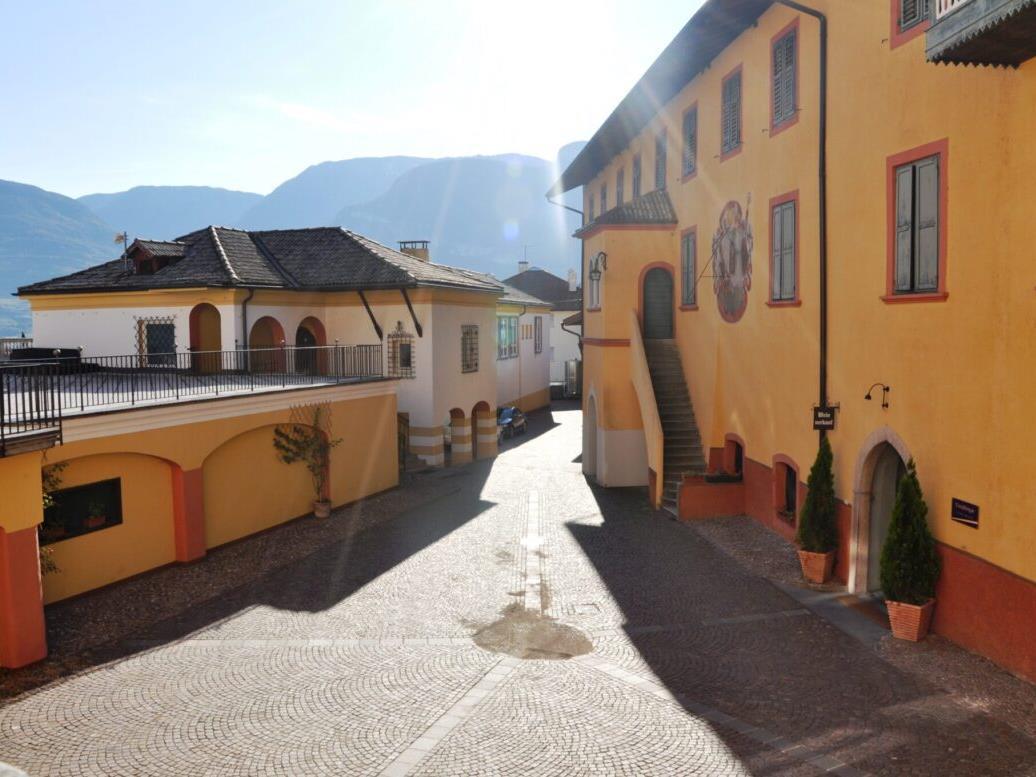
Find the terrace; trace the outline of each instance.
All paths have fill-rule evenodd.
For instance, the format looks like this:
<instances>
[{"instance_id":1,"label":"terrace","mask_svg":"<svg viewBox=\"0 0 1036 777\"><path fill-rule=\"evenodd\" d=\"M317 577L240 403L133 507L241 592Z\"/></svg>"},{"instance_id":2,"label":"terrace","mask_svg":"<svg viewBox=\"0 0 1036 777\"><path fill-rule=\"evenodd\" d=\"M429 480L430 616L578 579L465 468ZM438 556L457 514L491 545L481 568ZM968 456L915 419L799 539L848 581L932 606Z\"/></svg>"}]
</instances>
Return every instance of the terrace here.
<instances>
[{"instance_id":1,"label":"terrace","mask_svg":"<svg viewBox=\"0 0 1036 777\"><path fill-rule=\"evenodd\" d=\"M73 416L200 400L238 397L249 394L380 380L384 378L382 345L323 346L319 347L286 347L225 351L157 353L85 357L74 351L56 351L48 357L35 350L26 356L15 352L12 360L0 365L0 456L51 446L61 441L62 419Z\"/></svg>"}]
</instances>

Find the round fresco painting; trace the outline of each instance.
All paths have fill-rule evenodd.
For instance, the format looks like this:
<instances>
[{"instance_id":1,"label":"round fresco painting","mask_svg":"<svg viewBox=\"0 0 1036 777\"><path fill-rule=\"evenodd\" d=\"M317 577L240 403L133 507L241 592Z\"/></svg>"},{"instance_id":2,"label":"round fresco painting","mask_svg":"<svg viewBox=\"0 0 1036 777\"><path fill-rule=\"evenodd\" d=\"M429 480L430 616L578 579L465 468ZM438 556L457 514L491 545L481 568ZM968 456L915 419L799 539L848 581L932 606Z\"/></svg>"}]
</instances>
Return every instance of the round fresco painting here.
<instances>
[{"instance_id":1,"label":"round fresco painting","mask_svg":"<svg viewBox=\"0 0 1036 777\"><path fill-rule=\"evenodd\" d=\"M712 242L712 259L714 286L719 311L724 320L733 323L739 321L747 307L748 293L751 288L753 237L748 215L751 199L749 195L744 211L738 202L732 201L725 205L720 216L719 225Z\"/></svg>"}]
</instances>

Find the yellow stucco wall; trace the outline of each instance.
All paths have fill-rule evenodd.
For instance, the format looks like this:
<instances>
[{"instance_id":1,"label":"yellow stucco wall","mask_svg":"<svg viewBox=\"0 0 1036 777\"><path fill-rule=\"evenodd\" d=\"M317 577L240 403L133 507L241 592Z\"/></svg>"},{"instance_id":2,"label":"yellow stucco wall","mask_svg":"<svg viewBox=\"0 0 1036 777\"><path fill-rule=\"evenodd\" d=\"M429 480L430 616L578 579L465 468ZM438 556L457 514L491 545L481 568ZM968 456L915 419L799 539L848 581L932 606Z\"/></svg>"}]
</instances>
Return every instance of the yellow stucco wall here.
<instances>
[{"instance_id":1,"label":"yellow stucco wall","mask_svg":"<svg viewBox=\"0 0 1036 777\"><path fill-rule=\"evenodd\" d=\"M886 425L901 437L917 461L936 538L1036 581L1036 536L1031 529L1031 506L1036 500L1036 479L1031 478L1031 430L1036 424L1031 388L1036 378L1036 281L1031 272L1031 204L1036 196L1036 150L1026 141L1036 120L1036 61L1016 71L929 65L924 60L924 35L890 51L888 2L815 1L830 17L829 200L829 398L842 405L833 434L838 497L853 502L854 475L865 439ZM628 339L629 310L636 305L639 272L654 261L672 264L678 301L680 231L697 227L698 309L676 312L676 334L705 446L719 447L728 432L745 438L747 457L768 464L777 452L791 456L806 472L817 450L810 414L818 394L818 34L815 20L800 17L799 122L771 138L768 132L771 38L798 15L776 5L715 59L584 190L596 194L604 181L614 194L616 170L625 167L628 195L632 154L641 153L643 192L653 189L654 133L664 125L669 133L667 188L680 222L674 231L605 230L587 239L583 256L607 252L602 312L586 312L586 337ZM949 145L946 302L886 304L887 158L945 138ZM721 209L731 199L747 206L754 239L752 286L744 316L734 325L720 318L708 263ZM798 190L800 307L770 308L769 200ZM628 383L625 348L590 347L585 350L584 386L597 392L599 422L603 428L639 428L639 415ZM738 65L743 73L743 149L727 161L719 160L721 80ZM680 181L682 113L695 101L699 110L698 174L689 181ZM980 504L983 522L977 531L950 521L951 496ZM877 380L893 386L888 410L862 397Z\"/></svg>"},{"instance_id":2,"label":"yellow stucco wall","mask_svg":"<svg viewBox=\"0 0 1036 777\"><path fill-rule=\"evenodd\" d=\"M61 474L61 488L67 488L116 478L120 479L123 519L121 524L50 544L53 559L60 571L43 576L44 602L50 603L172 562L175 558L170 464L162 460L138 454L105 454L72 459Z\"/></svg>"},{"instance_id":3,"label":"yellow stucco wall","mask_svg":"<svg viewBox=\"0 0 1036 777\"><path fill-rule=\"evenodd\" d=\"M291 407L181 424L155 422L145 430L71 441L48 451L45 461L40 452L0 458L0 482L4 483L5 497L0 506L0 523L7 532L30 527L42 521L40 466L64 462L62 488L121 477L123 524L50 544L53 558L61 571L44 576L45 601L56 601L154 568L175 560L172 474L177 467L186 471L202 468L206 524L206 543L209 548L311 512L314 495L309 475L302 464L285 465L276 458L272 442L274 425L292 420ZM332 435L343 440L331 453L331 498L335 507L393 487L398 483L395 394L391 392L328 402ZM200 408L219 408L228 403L268 402L270 398L253 397L201 403L178 409L189 413ZM321 402L322 391L288 392L291 402L302 405ZM113 431L126 422L124 414L106 414L103 418ZM169 409L135 411L135 419L157 418L156 414ZM66 420L66 436L76 422Z\"/></svg>"}]
</instances>

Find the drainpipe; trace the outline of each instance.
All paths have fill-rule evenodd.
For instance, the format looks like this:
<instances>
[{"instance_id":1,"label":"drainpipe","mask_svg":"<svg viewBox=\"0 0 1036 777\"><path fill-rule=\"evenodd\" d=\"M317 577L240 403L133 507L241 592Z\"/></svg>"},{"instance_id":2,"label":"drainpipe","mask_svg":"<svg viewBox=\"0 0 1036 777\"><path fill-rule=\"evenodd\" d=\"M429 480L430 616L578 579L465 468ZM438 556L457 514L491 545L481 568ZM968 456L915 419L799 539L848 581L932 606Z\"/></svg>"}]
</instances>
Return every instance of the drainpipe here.
<instances>
[{"instance_id":1,"label":"drainpipe","mask_svg":"<svg viewBox=\"0 0 1036 777\"><path fill-rule=\"evenodd\" d=\"M827 383L828 363L828 256L827 229L827 136L828 102L827 88L828 72L828 22L825 14L793 0L774 0L780 4L817 19L820 27L820 70L819 77L820 99L819 134L819 261L820 283L818 399L820 407L826 407L828 403ZM821 441L826 433L821 429L819 433Z\"/></svg>"},{"instance_id":2,"label":"drainpipe","mask_svg":"<svg viewBox=\"0 0 1036 777\"><path fill-rule=\"evenodd\" d=\"M255 290L253 287L248 290L248 296L242 302L241 309L243 333L243 341L245 353L245 363L246 369L250 369L250 357L248 337L248 319L247 310L248 302L253 298Z\"/></svg>"},{"instance_id":3,"label":"drainpipe","mask_svg":"<svg viewBox=\"0 0 1036 777\"><path fill-rule=\"evenodd\" d=\"M586 286L585 281L585 242L580 239L580 289L581 301L580 312L584 314L584 320L581 326L581 331L585 333L585 312L584 310ZM555 201L548 192L546 196L547 201L551 204L577 214L580 218L580 226L583 226L584 212L571 207L560 202ZM581 332L577 337L579 341L579 347L581 355L583 350L583 336ZM568 330L562 325L562 329ZM570 332L575 335L576 333Z\"/></svg>"}]
</instances>

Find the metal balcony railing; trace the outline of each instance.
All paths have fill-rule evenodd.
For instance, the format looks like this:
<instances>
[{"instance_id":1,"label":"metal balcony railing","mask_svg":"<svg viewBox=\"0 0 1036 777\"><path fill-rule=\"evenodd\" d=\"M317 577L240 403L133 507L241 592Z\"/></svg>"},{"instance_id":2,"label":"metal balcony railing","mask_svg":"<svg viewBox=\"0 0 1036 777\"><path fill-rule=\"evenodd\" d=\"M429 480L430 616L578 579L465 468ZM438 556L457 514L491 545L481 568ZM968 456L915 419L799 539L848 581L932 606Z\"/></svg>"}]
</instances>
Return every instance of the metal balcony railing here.
<instances>
[{"instance_id":1,"label":"metal balcony railing","mask_svg":"<svg viewBox=\"0 0 1036 777\"><path fill-rule=\"evenodd\" d=\"M245 350L138 354L118 356L72 357L9 361L0 367L0 427L24 433L53 420L73 412L145 404L160 404L270 390L358 382L383 378L382 345L324 346L320 347L281 347Z\"/></svg>"},{"instance_id":2,"label":"metal balcony railing","mask_svg":"<svg viewBox=\"0 0 1036 777\"><path fill-rule=\"evenodd\" d=\"M13 350L21 348L26 348L31 347L33 342L32 338L12 337L0 337L0 361L5 361L9 359Z\"/></svg>"},{"instance_id":3,"label":"metal balcony railing","mask_svg":"<svg viewBox=\"0 0 1036 777\"><path fill-rule=\"evenodd\" d=\"M972 0L936 0L936 19L939 19L956 10L960 7L968 4Z\"/></svg>"}]
</instances>

